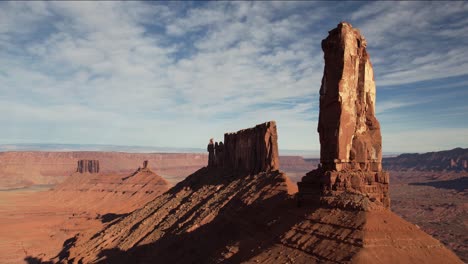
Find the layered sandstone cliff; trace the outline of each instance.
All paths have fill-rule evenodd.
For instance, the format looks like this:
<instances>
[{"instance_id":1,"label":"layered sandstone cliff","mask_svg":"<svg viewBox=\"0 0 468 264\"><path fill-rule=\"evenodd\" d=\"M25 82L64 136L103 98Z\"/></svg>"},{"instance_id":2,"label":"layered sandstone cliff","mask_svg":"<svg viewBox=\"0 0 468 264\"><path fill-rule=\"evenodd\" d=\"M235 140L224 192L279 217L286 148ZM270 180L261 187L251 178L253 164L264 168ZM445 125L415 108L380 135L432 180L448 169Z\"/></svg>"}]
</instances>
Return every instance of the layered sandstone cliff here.
<instances>
[{"instance_id":1,"label":"layered sandstone cliff","mask_svg":"<svg viewBox=\"0 0 468 264\"><path fill-rule=\"evenodd\" d=\"M210 153L209 167L213 167L226 168L240 170L255 174L264 171L273 171L279 169L279 157L277 141L278 136L275 121L270 121L251 128L241 130L234 133L226 133L224 136L224 143L212 142L207 146Z\"/></svg>"},{"instance_id":2,"label":"layered sandstone cliff","mask_svg":"<svg viewBox=\"0 0 468 264\"><path fill-rule=\"evenodd\" d=\"M435 171L458 172L468 172L468 148L456 148L451 150L424 153L420 154L416 153L412 153L402 154L396 157L386 158L383 163L388 170L411 171Z\"/></svg>"},{"instance_id":3,"label":"layered sandstone cliff","mask_svg":"<svg viewBox=\"0 0 468 264\"><path fill-rule=\"evenodd\" d=\"M318 126L321 148L321 163L318 169L307 174L299 185L300 193L305 194L320 190L322 196L338 196L344 193L352 193L368 197L371 202L376 202L387 207L391 206L388 192L389 176L387 172L382 171L382 141L379 123L375 115L375 100L376 90L371 62L366 49L366 41L359 31L347 23L342 22L334 29L330 31L328 37L322 41L325 62L324 73L320 90L320 110Z\"/></svg>"}]
</instances>

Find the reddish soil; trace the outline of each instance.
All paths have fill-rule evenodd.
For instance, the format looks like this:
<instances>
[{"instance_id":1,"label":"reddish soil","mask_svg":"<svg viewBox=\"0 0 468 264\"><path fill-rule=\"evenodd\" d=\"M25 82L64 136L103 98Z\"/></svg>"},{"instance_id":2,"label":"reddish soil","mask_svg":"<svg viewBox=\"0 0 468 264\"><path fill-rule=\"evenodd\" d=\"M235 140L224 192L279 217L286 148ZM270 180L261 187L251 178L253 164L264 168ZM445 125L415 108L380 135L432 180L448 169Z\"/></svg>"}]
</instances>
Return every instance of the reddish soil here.
<instances>
[{"instance_id":1,"label":"reddish soil","mask_svg":"<svg viewBox=\"0 0 468 264\"><path fill-rule=\"evenodd\" d=\"M439 172L417 171L390 171L391 179L390 189L391 201L391 207L394 212L409 221L416 224L423 230L434 237L438 239L455 252L463 261L468 262L468 248L467 244L468 238L468 172Z\"/></svg>"},{"instance_id":2,"label":"reddish soil","mask_svg":"<svg viewBox=\"0 0 468 264\"><path fill-rule=\"evenodd\" d=\"M103 173L109 177L107 181L103 181L100 186L94 189L89 186L80 190L67 190L67 186L86 186L85 180L91 181L96 175L86 178L73 175L69 181L55 187L59 199L54 199L45 190L47 186L37 186L28 190L0 191L0 263L19 263L27 256L32 256L31 261L37 258L48 259L57 255L64 246L64 241L73 238L78 232L83 236L90 236L132 210L141 207L148 201L156 197L157 193L138 197L142 201L127 202L133 187L125 190L129 185L120 188L119 195L109 190L118 189L119 181L132 173ZM463 172L438 172L410 170L408 171L390 171L391 179L391 188L392 210L406 220L418 225L421 229L439 239L466 262L468 261L467 238L467 216L466 181L468 174ZM193 171L206 164L206 155L201 155L187 154L193 156L175 160L176 164L189 164L180 169L168 163L168 157L161 156L160 160L165 160L166 172L171 174L169 180L173 185L185 178L183 171ZM294 183L307 172L316 167L316 159L310 162L298 157L280 157L280 167L290 175ZM274 247L258 255L265 260L291 260L296 253L285 254L291 250ZM222 250L223 254L235 256L241 244L231 243ZM25 162L40 168L51 167L51 164L39 165L41 158L35 158L36 165L31 161ZM135 166L127 170L131 172L140 165L144 158L137 155ZM101 193L109 196L95 195L95 199L85 198L88 194L108 189ZM109 209L98 210L110 202ZM128 164L132 162L123 158L119 161ZM77 162L69 162L69 166L75 167ZM150 166L154 168L155 162L150 160ZM13 171L13 161L8 168ZM114 194L118 199L112 204ZM51 179L58 176L46 176ZM294 188L290 188L289 192L294 192ZM292 216L295 209L291 209ZM66 180L63 176L60 181ZM126 204L121 207L119 203Z\"/></svg>"},{"instance_id":3,"label":"reddish soil","mask_svg":"<svg viewBox=\"0 0 468 264\"><path fill-rule=\"evenodd\" d=\"M0 192L0 263L20 263L28 256L36 256L45 259L55 257L65 245L65 241L71 242L76 234L93 234L118 217L127 214L143 205L169 189L170 184L162 178L148 169L144 169L131 174L103 174L75 173L67 179L63 183L48 191L46 187L41 188L33 187L24 190L4 191Z\"/></svg>"},{"instance_id":4,"label":"reddish soil","mask_svg":"<svg viewBox=\"0 0 468 264\"><path fill-rule=\"evenodd\" d=\"M99 160L101 173L120 173L127 174L131 173L142 164L143 160L148 160L149 164L153 171L162 176L170 182L173 182L172 177L184 177L207 164L207 155L203 154L177 153L134 153L112 152L91 152L0 152L0 189L6 189L17 188L40 184L56 184L61 182L77 170L77 161L81 159Z\"/></svg>"},{"instance_id":5,"label":"reddish soil","mask_svg":"<svg viewBox=\"0 0 468 264\"><path fill-rule=\"evenodd\" d=\"M236 175L231 172L204 168L191 175L164 194L92 236L79 235L72 245L64 249L63 257L57 257L52 261L79 263L95 262L100 263L150 263L156 259L163 263L319 263L327 262L334 263L462 263L454 254L435 239L424 233L417 227L385 209L367 212L324 207L312 203L298 209L292 196L288 195L293 191L285 174L277 172L263 173L251 176Z\"/></svg>"}]
</instances>

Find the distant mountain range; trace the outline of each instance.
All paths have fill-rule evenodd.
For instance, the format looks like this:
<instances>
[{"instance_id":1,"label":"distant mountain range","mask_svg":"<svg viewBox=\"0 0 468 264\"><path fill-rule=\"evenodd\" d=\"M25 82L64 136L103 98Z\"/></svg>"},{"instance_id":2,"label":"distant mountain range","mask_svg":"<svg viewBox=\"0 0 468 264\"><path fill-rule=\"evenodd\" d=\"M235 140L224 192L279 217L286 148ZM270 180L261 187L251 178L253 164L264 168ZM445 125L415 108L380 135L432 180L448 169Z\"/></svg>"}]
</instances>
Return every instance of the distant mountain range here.
<instances>
[{"instance_id":1,"label":"distant mountain range","mask_svg":"<svg viewBox=\"0 0 468 264\"><path fill-rule=\"evenodd\" d=\"M402 154L395 157L387 158L383 158L383 165L386 170L407 170L430 171L468 171L468 148L454 148L456 149L435 152L431 152L420 154L416 153Z\"/></svg>"},{"instance_id":2,"label":"distant mountain range","mask_svg":"<svg viewBox=\"0 0 468 264\"><path fill-rule=\"evenodd\" d=\"M384 152L383 165L385 169L390 170L448 171L468 171L468 148L456 148L451 150L423 153L407 153L403 154L394 152ZM166 147L144 146L129 146L109 145L87 144L4 144L0 146L0 152L15 151L50 151L54 152L83 151L121 152L134 153L206 153L206 149L202 148L178 148ZM296 150L280 149L280 156L301 156L307 159L319 159L319 150Z\"/></svg>"},{"instance_id":3,"label":"distant mountain range","mask_svg":"<svg viewBox=\"0 0 468 264\"><path fill-rule=\"evenodd\" d=\"M53 143L49 144L33 143L28 144L0 144L0 152L15 151L94 151L117 152L142 153L206 153L206 148L181 148L167 147L145 146L133 146L111 145L89 144L57 144ZM305 158L311 158L316 159L320 157L320 150L302 150L280 149L280 156L301 156ZM402 153L396 152L385 152L383 157L392 157Z\"/></svg>"},{"instance_id":4,"label":"distant mountain range","mask_svg":"<svg viewBox=\"0 0 468 264\"><path fill-rule=\"evenodd\" d=\"M145 146L130 146L110 145L88 144L46 144L34 143L32 144L0 144L0 152L13 151L86 151L120 152L139 153L206 153L206 148L179 148L167 147ZM284 156L301 156L305 158L319 158L319 150L297 150L281 149L280 154Z\"/></svg>"}]
</instances>

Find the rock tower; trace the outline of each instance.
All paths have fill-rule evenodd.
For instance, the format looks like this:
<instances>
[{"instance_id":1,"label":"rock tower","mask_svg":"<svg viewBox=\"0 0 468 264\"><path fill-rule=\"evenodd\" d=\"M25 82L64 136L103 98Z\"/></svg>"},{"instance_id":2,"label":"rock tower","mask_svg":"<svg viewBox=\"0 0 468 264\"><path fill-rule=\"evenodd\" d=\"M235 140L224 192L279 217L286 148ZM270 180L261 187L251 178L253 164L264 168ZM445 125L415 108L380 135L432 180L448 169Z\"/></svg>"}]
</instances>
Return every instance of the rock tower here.
<instances>
[{"instance_id":1,"label":"rock tower","mask_svg":"<svg viewBox=\"0 0 468 264\"><path fill-rule=\"evenodd\" d=\"M273 171L279 169L279 158L277 141L278 137L275 121L270 121L251 128L241 130L234 133L224 133L224 143L214 144L212 142L208 145L209 157L208 167L213 167L234 169L244 171L252 174L256 174L263 171ZM215 145L219 146L217 148L211 147Z\"/></svg>"},{"instance_id":2,"label":"rock tower","mask_svg":"<svg viewBox=\"0 0 468 264\"><path fill-rule=\"evenodd\" d=\"M79 160L77 163L77 172L82 173L99 173L99 160Z\"/></svg>"},{"instance_id":3,"label":"rock tower","mask_svg":"<svg viewBox=\"0 0 468 264\"><path fill-rule=\"evenodd\" d=\"M389 174L382 170L382 141L379 122L375 116L375 102L376 90L372 66L369 55L366 50L366 40L360 33L358 29L353 28L349 23L342 22L334 29L330 31L328 37L322 41L325 62L324 73L320 90L320 110L318 126L321 147L319 168L307 174L298 185L300 197L319 189L322 196L337 196L343 193L349 193L360 194L387 207L391 206L388 192Z\"/></svg>"}]
</instances>

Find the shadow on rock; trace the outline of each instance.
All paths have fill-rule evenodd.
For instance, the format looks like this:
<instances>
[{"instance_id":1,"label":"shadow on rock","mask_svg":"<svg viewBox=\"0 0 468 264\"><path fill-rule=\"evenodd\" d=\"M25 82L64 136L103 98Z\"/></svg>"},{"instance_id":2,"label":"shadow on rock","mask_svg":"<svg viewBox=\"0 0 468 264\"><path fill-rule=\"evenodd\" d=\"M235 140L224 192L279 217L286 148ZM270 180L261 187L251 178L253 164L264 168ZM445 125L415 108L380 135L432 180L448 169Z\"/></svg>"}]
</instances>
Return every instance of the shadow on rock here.
<instances>
[{"instance_id":1,"label":"shadow on rock","mask_svg":"<svg viewBox=\"0 0 468 264\"><path fill-rule=\"evenodd\" d=\"M102 223L106 223L111 222L115 220L126 216L130 214L129 213L119 214L112 213L108 213L99 217Z\"/></svg>"},{"instance_id":2,"label":"shadow on rock","mask_svg":"<svg viewBox=\"0 0 468 264\"><path fill-rule=\"evenodd\" d=\"M135 247L125 252L116 248L103 250L98 254L99 263L150 263L157 259L159 263L239 263L249 260L279 242L280 237L294 225L303 219L303 215L312 212L315 208L305 208L297 209L292 199L287 199L282 195L278 195L265 200L247 206L237 199L232 199L213 221L193 231L179 234L169 233L153 243ZM230 255L227 259L225 255Z\"/></svg>"}]
</instances>

